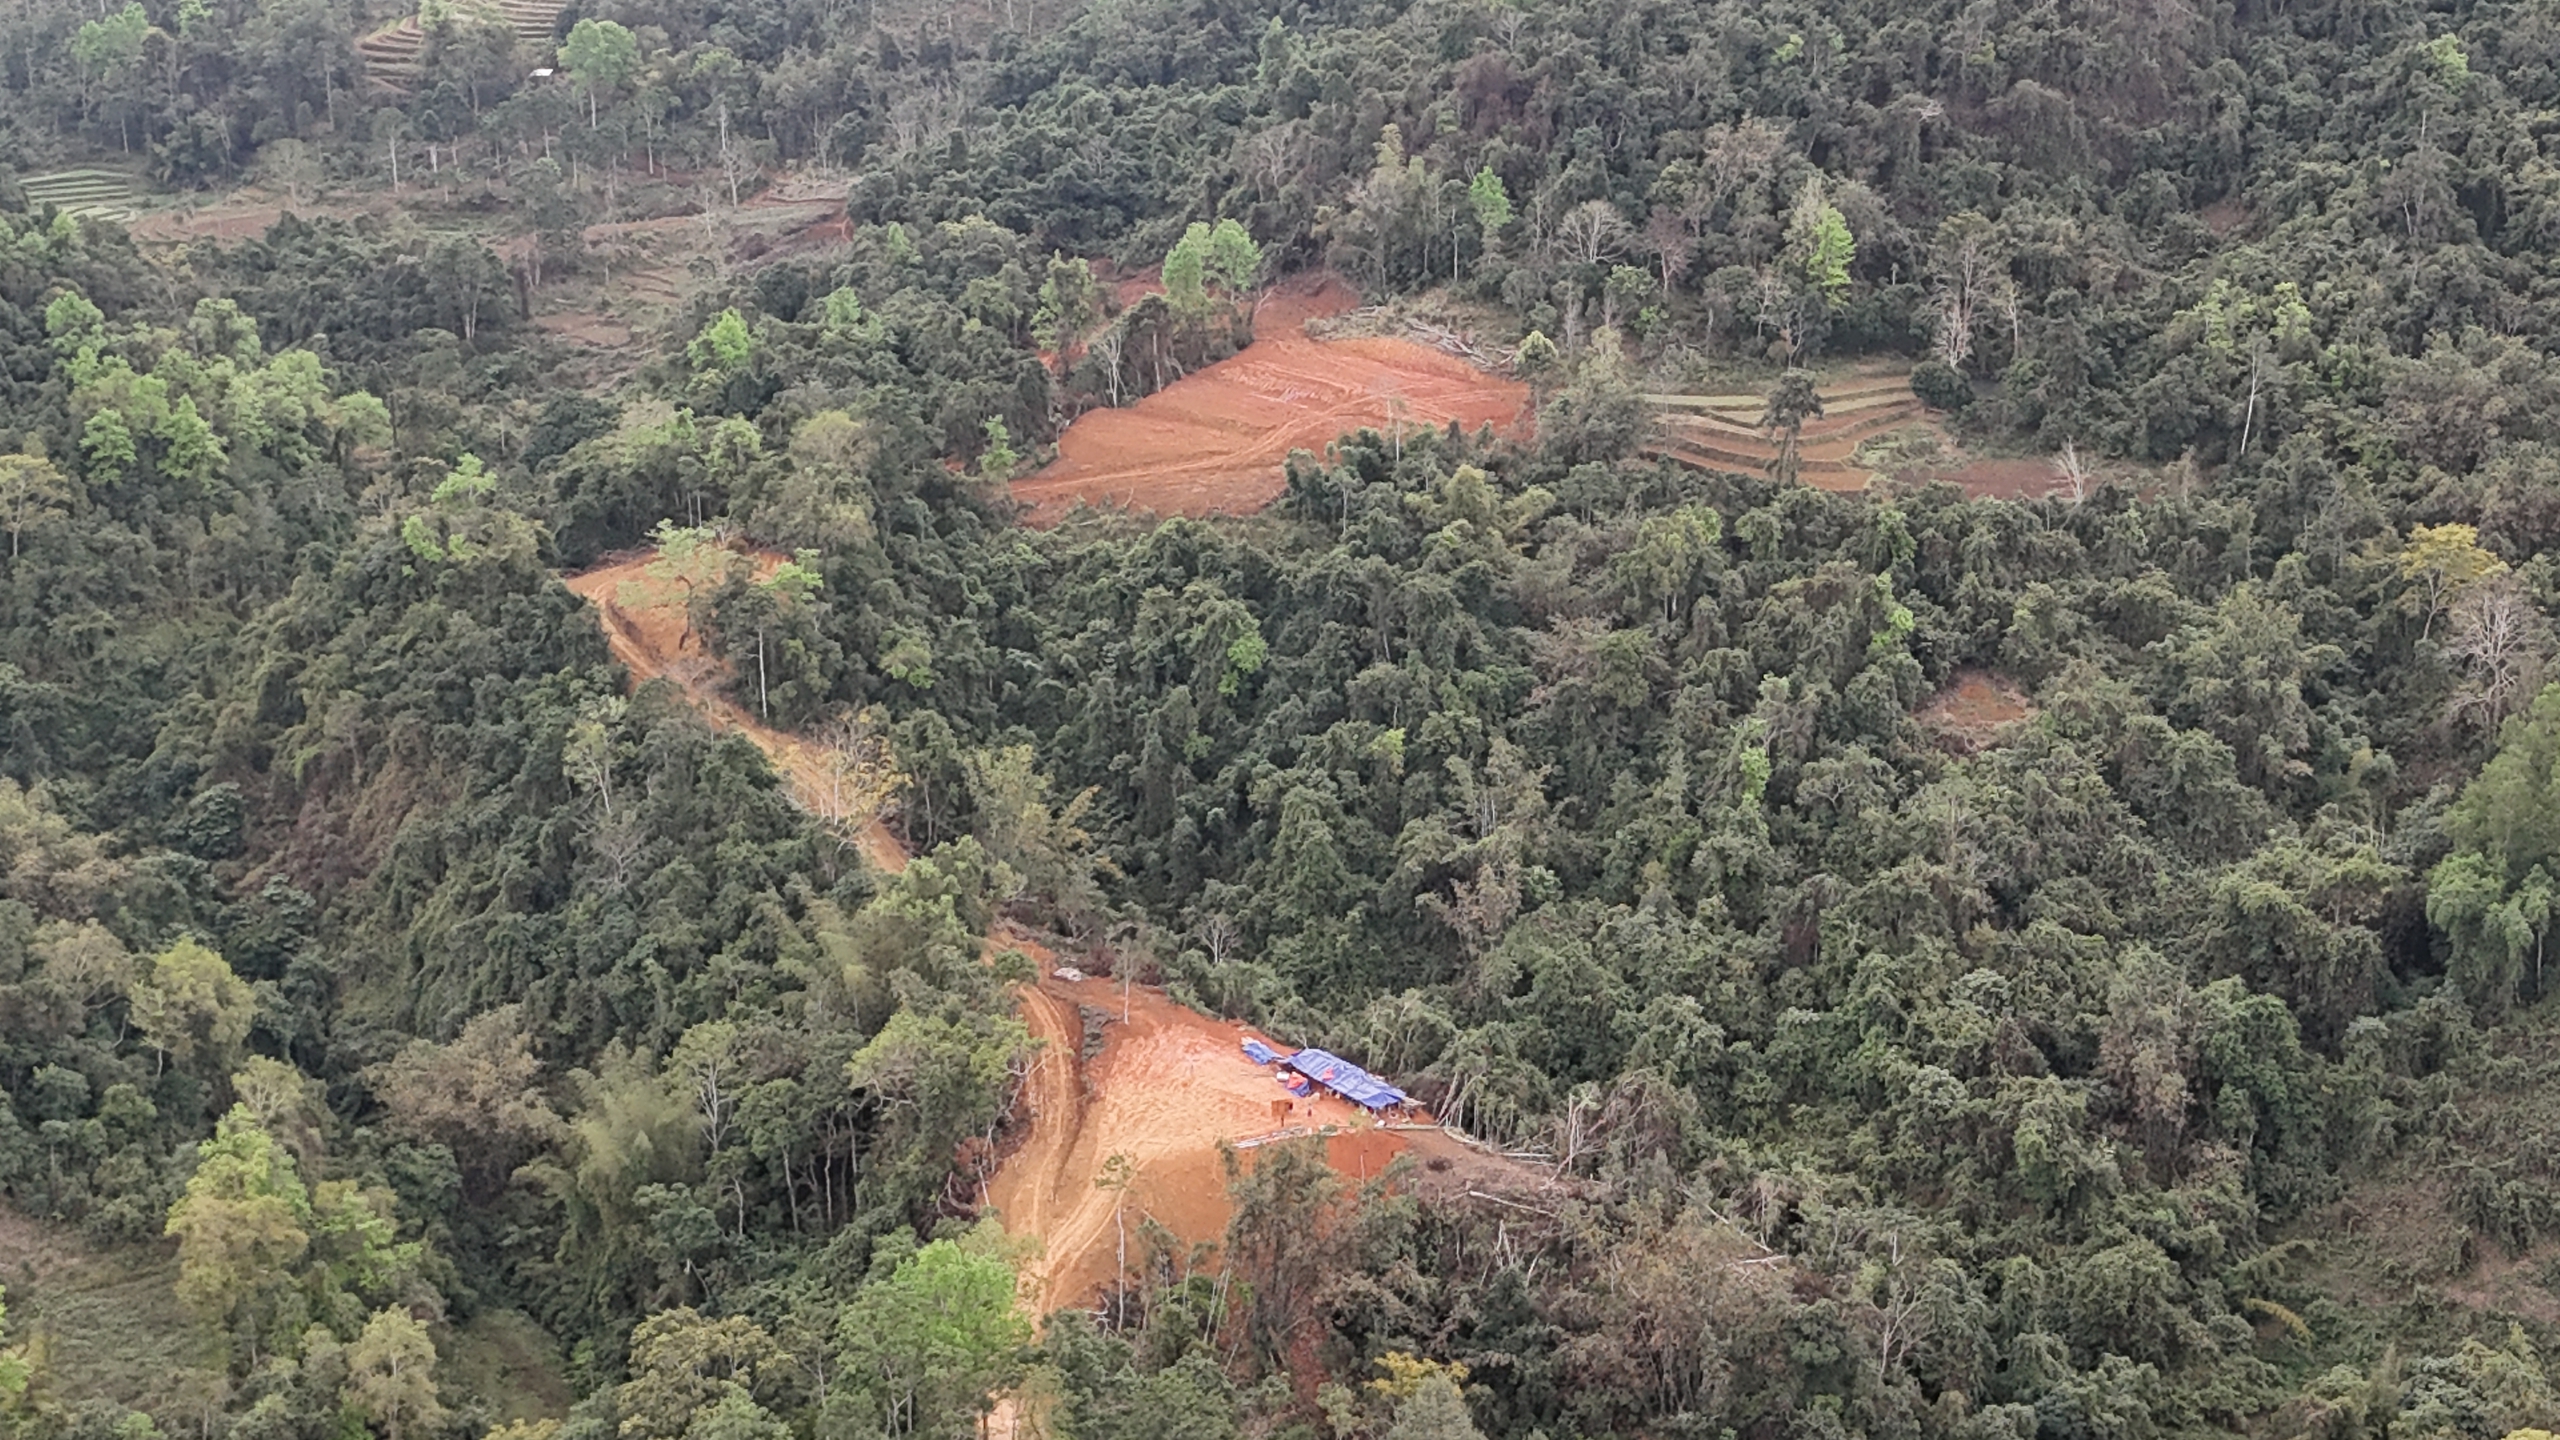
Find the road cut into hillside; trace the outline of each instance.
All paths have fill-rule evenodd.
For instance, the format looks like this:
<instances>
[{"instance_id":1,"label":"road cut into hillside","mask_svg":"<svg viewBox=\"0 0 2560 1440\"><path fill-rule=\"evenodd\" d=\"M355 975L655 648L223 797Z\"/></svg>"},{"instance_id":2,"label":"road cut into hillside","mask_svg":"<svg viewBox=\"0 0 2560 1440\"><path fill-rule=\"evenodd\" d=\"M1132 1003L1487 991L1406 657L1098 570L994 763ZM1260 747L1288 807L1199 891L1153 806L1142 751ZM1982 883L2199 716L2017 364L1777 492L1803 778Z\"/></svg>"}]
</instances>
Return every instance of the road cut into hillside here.
<instances>
[{"instance_id":1,"label":"road cut into hillside","mask_svg":"<svg viewBox=\"0 0 2560 1440\"><path fill-rule=\"evenodd\" d=\"M1022 1297L1032 1315L1096 1302L1118 1271L1124 1228L1135 1256L1140 1220L1153 1219L1186 1244L1222 1243L1229 1216L1225 1153L1235 1146L1248 1165L1257 1146L1275 1139L1321 1136L1330 1164L1354 1185L1379 1176L1398 1155L1412 1153L1456 1184L1515 1190L1551 1184L1546 1170L1486 1153L1435 1127L1385 1128L1354 1104L1325 1093L1296 1098L1241 1052L1249 1027L1201 1015L1148 986L1062 978L1056 971L1074 964L1025 927L1005 921L987 941L990 950L1016 949L1032 959L1040 978L1021 990L1023 1020L1038 1042L1017 1109L1023 1121L985 1184L981 1199L1012 1235L1036 1241L1036 1254L1023 1267ZM765 752L797 794L824 783L826 767L819 745L761 723L722 693L723 671L689 628L682 586L648 572L655 554L633 551L564 580L571 590L596 605L611 651L637 685L661 677L675 685L715 728L743 735ZM862 832L862 852L883 870L902 870L908 857L895 834L876 820ZM1115 1156L1128 1157L1130 1183L1124 1193L1097 1187ZM1087 1011L1099 1021L1099 1051L1083 1056ZM784 558L766 551L752 557L765 574Z\"/></svg>"},{"instance_id":2,"label":"road cut into hillside","mask_svg":"<svg viewBox=\"0 0 2560 1440\"><path fill-rule=\"evenodd\" d=\"M829 768L820 745L763 724L723 693L724 672L716 658L708 654L688 622L686 598L680 583L648 573L657 556L653 550L619 554L563 581L571 591L595 605L612 654L630 673L633 686L662 677L672 681L715 730L740 733L764 752L805 807L815 809L828 784ZM876 868L893 872L904 867L907 856L897 837L876 818L857 832L857 847ZM757 578L769 577L786 558L775 552L754 552Z\"/></svg>"}]
</instances>

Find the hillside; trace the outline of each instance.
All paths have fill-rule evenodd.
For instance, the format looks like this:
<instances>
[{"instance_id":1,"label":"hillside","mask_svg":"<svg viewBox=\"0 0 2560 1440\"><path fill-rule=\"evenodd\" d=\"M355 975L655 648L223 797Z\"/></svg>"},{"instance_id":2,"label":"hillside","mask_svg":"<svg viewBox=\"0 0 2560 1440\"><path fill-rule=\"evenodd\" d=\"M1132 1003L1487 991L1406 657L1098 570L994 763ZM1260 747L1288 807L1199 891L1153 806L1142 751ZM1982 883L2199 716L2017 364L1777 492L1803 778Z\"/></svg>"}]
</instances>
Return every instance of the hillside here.
<instances>
[{"instance_id":1,"label":"hillside","mask_svg":"<svg viewBox=\"0 0 2560 1440\"><path fill-rule=\"evenodd\" d=\"M0 1435L5 1440L2512 1440L2560 1434L2560 1167L2553 1166L2560 780L2560 32L2531 0L2112 6L1782 1L972 0L955 7L493 0L40 0L0 10ZM1387 1120L1291 1092L1247 1040L1336 1055L1407 1097Z\"/></svg>"}]
</instances>

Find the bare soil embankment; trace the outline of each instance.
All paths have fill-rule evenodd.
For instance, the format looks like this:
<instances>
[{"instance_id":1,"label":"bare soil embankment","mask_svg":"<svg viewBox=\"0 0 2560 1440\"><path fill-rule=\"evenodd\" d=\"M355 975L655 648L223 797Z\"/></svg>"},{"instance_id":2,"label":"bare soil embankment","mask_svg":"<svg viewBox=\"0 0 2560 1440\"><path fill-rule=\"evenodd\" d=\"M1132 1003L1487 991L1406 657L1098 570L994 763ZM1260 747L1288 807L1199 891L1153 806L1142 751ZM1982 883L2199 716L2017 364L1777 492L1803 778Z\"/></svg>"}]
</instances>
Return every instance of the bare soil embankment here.
<instances>
[{"instance_id":1,"label":"bare soil embankment","mask_svg":"<svg viewBox=\"0 0 2560 1440\"><path fill-rule=\"evenodd\" d=\"M1384 1130L1346 1101L1324 1095L1293 1101L1268 1068L1255 1066L1239 1050L1248 1027L1202 1015L1145 986L1131 987L1125 1023L1119 984L1098 978L1071 983L1047 974L1024 994L1024 1019L1045 1044L1025 1089L1031 1124L988 1185L987 1199L1012 1234L1040 1237L1044 1252L1025 1269L1025 1294L1037 1313L1089 1301L1111 1281L1117 1267L1120 1197L1094 1184L1114 1155L1127 1155L1133 1176L1122 1213L1134 1247L1140 1218L1153 1219L1186 1243L1220 1242L1231 1214L1221 1147L1289 1130L1327 1131L1328 1159L1354 1183L1375 1176L1407 1150L1473 1155L1440 1131ZM1103 1048L1092 1060L1079 1062L1085 1006L1107 1013Z\"/></svg>"}]
</instances>

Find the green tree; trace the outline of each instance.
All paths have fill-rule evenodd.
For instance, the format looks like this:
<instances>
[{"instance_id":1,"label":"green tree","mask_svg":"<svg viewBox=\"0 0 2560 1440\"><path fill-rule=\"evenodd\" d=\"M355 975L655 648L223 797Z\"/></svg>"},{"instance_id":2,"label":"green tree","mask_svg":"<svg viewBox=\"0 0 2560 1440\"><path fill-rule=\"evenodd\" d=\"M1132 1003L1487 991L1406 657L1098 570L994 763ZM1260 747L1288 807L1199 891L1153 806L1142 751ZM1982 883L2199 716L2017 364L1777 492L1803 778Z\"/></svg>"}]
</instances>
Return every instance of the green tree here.
<instances>
[{"instance_id":1,"label":"green tree","mask_svg":"<svg viewBox=\"0 0 2560 1440\"><path fill-rule=\"evenodd\" d=\"M1468 189L1468 201L1488 251L1496 244L1499 235L1513 220L1512 202L1503 182L1489 165L1480 169L1470 182Z\"/></svg>"},{"instance_id":2,"label":"green tree","mask_svg":"<svg viewBox=\"0 0 2560 1440\"><path fill-rule=\"evenodd\" d=\"M157 32L141 3L129 3L120 10L82 24L72 39L71 55L88 87L93 114L102 97L121 96L114 108L118 119L120 149L132 150L132 121L139 106L140 71L150 40Z\"/></svg>"},{"instance_id":3,"label":"green tree","mask_svg":"<svg viewBox=\"0 0 2560 1440\"><path fill-rule=\"evenodd\" d=\"M749 1316L707 1317L687 1306L651 1314L632 1334L628 1379L614 1389L612 1398L622 1440L681 1440L703 1416L735 1401L753 1405L792 1375L793 1357Z\"/></svg>"},{"instance_id":4,"label":"green tree","mask_svg":"<svg viewBox=\"0 0 2560 1440\"><path fill-rule=\"evenodd\" d=\"M1052 255L1039 291L1032 327L1036 341L1054 355L1057 374L1064 376L1072 364L1083 333L1102 317L1103 292L1086 259Z\"/></svg>"},{"instance_id":5,"label":"green tree","mask_svg":"<svg viewBox=\"0 0 2560 1440\"><path fill-rule=\"evenodd\" d=\"M717 530L709 526L684 526L663 519L652 532L655 554L643 571L650 581L677 587L684 599L686 623L683 639L689 643L693 636L697 609L706 603L719 586L745 561L723 543ZM625 582L621 603L635 608L649 604L650 596L634 582Z\"/></svg>"},{"instance_id":6,"label":"green tree","mask_svg":"<svg viewBox=\"0 0 2560 1440\"><path fill-rule=\"evenodd\" d=\"M1514 352L1512 368L1515 374L1530 386L1534 404L1542 407L1544 394L1554 385L1562 366L1561 352L1552 340L1541 331L1531 330L1522 340Z\"/></svg>"},{"instance_id":7,"label":"green tree","mask_svg":"<svg viewBox=\"0 0 2560 1440\"><path fill-rule=\"evenodd\" d=\"M1206 223L1194 222L1168 252L1160 268L1166 296L1176 314L1186 320L1196 321L1208 312L1209 302L1206 286L1211 252L1211 229Z\"/></svg>"},{"instance_id":8,"label":"green tree","mask_svg":"<svg viewBox=\"0 0 2560 1440\"><path fill-rule=\"evenodd\" d=\"M236 976L221 956L189 937L153 958L148 974L134 982L128 996L132 1021L164 1063L173 1058L183 1065L202 1060L213 1075L227 1074L254 1018L255 998L250 986Z\"/></svg>"},{"instance_id":9,"label":"green tree","mask_svg":"<svg viewBox=\"0 0 2560 1440\"><path fill-rule=\"evenodd\" d=\"M23 1344L0 1349L0 1412L14 1408L26 1393L35 1372L35 1366ZM5 1289L0 1289L0 1332L5 1332L6 1320Z\"/></svg>"},{"instance_id":10,"label":"green tree","mask_svg":"<svg viewBox=\"0 0 2560 1440\"><path fill-rule=\"evenodd\" d=\"M981 453L979 469L982 478L997 483L1008 481L1021 462L1012 444L1009 429L1001 419L991 418L984 422L986 445Z\"/></svg>"},{"instance_id":11,"label":"green tree","mask_svg":"<svg viewBox=\"0 0 2560 1440\"><path fill-rule=\"evenodd\" d=\"M6 525L10 539L10 556L18 557L23 533L47 519L64 515L73 496L69 481L41 456L23 453L0 455L0 525Z\"/></svg>"},{"instance_id":12,"label":"green tree","mask_svg":"<svg viewBox=\"0 0 2560 1440\"><path fill-rule=\"evenodd\" d=\"M709 321L687 346L687 356L696 373L726 377L745 372L753 357L755 340L744 318L736 308L726 308Z\"/></svg>"},{"instance_id":13,"label":"green tree","mask_svg":"<svg viewBox=\"0 0 2560 1440\"><path fill-rule=\"evenodd\" d=\"M1800 281L1827 304L1836 304L1850 284L1850 268L1856 256L1855 240L1841 212L1831 204L1820 176L1808 177L1789 215L1786 234L1787 257Z\"/></svg>"},{"instance_id":14,"label":"green tree","mask_svg":"<svg viewBox=\"0 0 2560 1440\"><path fill-rule=\"evenodd\" d=\"M1263 263L1263 251L1239 222L1229 218L1219 220L1209 234L1205 262L1206 277L1232 300L1247 297L1260 275Z\"/></svg>"},{"instance_id":15,"label":"green tree","mask_svg":"<svg viewBox=\"0 0 2560 1440\"><path fill-rule=\"evenodd\" d=\"M1079 923L1099 913L1103 904L1101 880L1114 870L1084 825L1099 792L1089 789L1059 804L1031 746L1017 745L970 754L965 766L978 816L977 839L1018 880L1019 896L1040 898Z\"/></svg>"},{"instance_id":16,"label":"green tree","mask_svg":"<svg viewBox=\"0 0 2560 1440\"><path fill-rule=\"evenodd\" d=\"M182 1303L208 1324L224 1328L246 1318L254 1325L267 1318L276 1294L291 1284L290 1269L311 1245L312 1204L291 1155L262 1128L245 1106L236 1106L220 1120L214 1137L197 1146L195 1172L167 1215L166 1233L178 1242L180 1272L175 1286Z\"/></svg>"},{"instance_id":17,"label":"green tree","mask_svg":"<svg viewBox=\"0 0 2560 1440\"><path fill-rule=\"evenodd\" d=\"M362 1079L385 1109L385 1126L392 1134L418 1142L445 1145L456 1160L466 1196L478 1202L492 1199L518 1165L561 1133L561 1122L541 1088L542 1067L535 1056L522 1005L509 1005L471 1017L454 1040L441 1044L423 1039L412 1040L389 1060L363 1071Z\"/></svg>"},{"instance_id":18,"label":"green tree","mask_svg":"<svg viewBox=\"0 0 2560 1440\"><path fill-rule=\"evenodd\" d=\"M447 1414L439 1400L433 1373L438 1355L426 1327L402 1308L389 1308L376 1312L345 1352L346 1378L342 1394L346 1406L384 1429L388 1440L400 1440L404 1425L431 1430L443 1425Z\"/></svg>"},{"instance_id":19,"label":"green tree","mask_svg":"<svg viewBox=\"0 0 2560 1440\"><path fill-rule=\"evenodd\" d=\"M600 93L620 89L638 71L640 55L636 37L623 24L582 16L558 48L558 61L584 91L589 103L591 130L597 127Z\"/></svg>"},{"instance_id":20,"label":"green tree","mask_svg":"<svg viewBox=\"0 0 2560 1440\"><path fill-rule=\"evenodd\" d=\"M1437 1372L1418 1378L1411 1392L1397 1401L1394 1424L1385 1432L1385 1440L1483 1440L1456 1382L1449 1373Z\"/></svg>"},{"instance_id":21,"label":"green tree","mask_svg":"<svg viewBox=\"0 0 2560 1440\"><path fill-rule=\"evenodd\" d=\"M2477 528L2470 524L2415 525L2396 560L2397 571L2411 585L2405 603L2423 617L2422 637L2431 635L2432 627L2452 603L2469 588L2506 572L2505 564L2479 544Z\"/></svg>"},{"instance_id":22,"label":"green tree","mask_svg":"<svg viewBox=\"0 0 2560 1440\"><path fill-rule=\"evenodd\" d=\"M992 1396L1019 1376L1031 1330L1015 1302L1016 1274L1001 1252L1001 1235L991 1226L982 1226L963 1241L935 1240L859 1291L842 1315L836 1341L845 1384L869 1398L881 1433L890 1437L954 1435L992 1407Z\"/></svg>"},{"instance_id":23,"label":"green tree","mask_svg":"<svg viewBox=\"0 0 2560 1440\"><path fill-rule=\"evenodd\" d=\"M1799 445L1802 428L1808 420L1821 418L1824 413L1823 400L1811 371L1789 368L1767 395L1759 428L1777 438L1780 446L1771 471L1784 484L1796 480L1800 466Z\"/></svg>"},{"instance_id":24,"label":"green tree","mask_svg":"<svg viewBox=\"0 0 2560 1440\"><path fill-rule=\"evenodd\" d=\"M2428 873L2427 918L2449 938L2449 975L2483 1018L2501 1017L2521 993L2540 993L2546 946L2560 900L2560 760L2560 684L2545 688L2526 712L2510 722L2497 752L2464 789L2445 817L2444 829L2457 848Z\"/></svg>"}]
</instances>

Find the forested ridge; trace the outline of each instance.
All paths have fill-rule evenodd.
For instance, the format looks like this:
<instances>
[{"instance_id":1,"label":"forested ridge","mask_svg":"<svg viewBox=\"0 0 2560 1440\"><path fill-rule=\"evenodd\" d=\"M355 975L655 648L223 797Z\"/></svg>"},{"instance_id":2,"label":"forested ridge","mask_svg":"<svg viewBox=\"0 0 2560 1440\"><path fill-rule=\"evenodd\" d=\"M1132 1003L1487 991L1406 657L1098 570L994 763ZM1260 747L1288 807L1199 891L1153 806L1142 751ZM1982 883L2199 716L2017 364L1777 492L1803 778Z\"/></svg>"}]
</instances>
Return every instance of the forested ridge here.
<instances>
[{"instance_id":1,"label":"forested ridge","mask_svg":"<svg viewBox=\"0 0 2560 1440\"><path fill-rule=\"evenodd\" d=\"M2560 1044L2545 950L2560 907L2560 684L2548 686L2560 532L2560 25L2541 3L1647 4L990 0L963 6L582 0L559 11L326 0L31 1L0 15L0 740L0 1423L32 1440L836 1440L840 1437L1952 1437L2502 1440L2560 1430ZM1030 1317L985 1182L1024 1127L1026 933L1079 963L1379 1070L1465 1132L1550 1172L1516 1193L1328 1170L1320 1146L1270 1145L1233 1168L1229 1234L1205 1250L1131 1214L1125 1273L1090 1304ZM1528 385L1536 420L1509 433L1393 423L1293 457L1270 509L1204 520L1084 509L1035 528L1008 497L1078 415L1168 389L1247 343L1265 289L1321 271L1359 287L1372 333L1431 335ZM789 773L663 678L631 688L566 574L644 547L706 683L816 756ZM1852 493L1807 485L1799 444L1846 378L1907 375L1928 417L1860 439ZM1661 397L1761 396L1765 473L1677 461ZM2024 499L1981 494L1973 461L2050 476ZM859 839L885 817L913 858L880 870Z\"/></svg>"}]
</instances>

